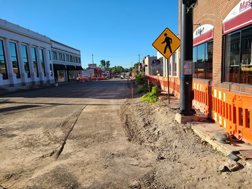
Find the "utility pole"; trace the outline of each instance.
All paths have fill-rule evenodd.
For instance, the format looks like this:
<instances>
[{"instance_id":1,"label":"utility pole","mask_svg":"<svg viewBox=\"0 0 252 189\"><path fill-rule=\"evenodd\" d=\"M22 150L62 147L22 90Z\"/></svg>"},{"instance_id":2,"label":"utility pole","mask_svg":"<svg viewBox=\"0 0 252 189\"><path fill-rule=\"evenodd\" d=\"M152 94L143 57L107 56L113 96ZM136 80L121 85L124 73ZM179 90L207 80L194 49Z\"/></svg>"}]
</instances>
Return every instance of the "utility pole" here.
<instances>
[{"instance_id":1,"label":"utility pole","mask_svg":"<svg viewBox=\"0 0 252 189\"><path fill-rule=\"evenodd\" d=\"M195 114L195 110L192 109L192 99L193 95L192 94L192 69L192 59L193 55L192 51L193 47L193 6L195 5L196 1L197 0L180 0L181 10L181 34L180 32L181 40L181 53L180 58L181 56L180 65L181 69L180 74L180 111L179 113L184 116L191 116Z\"/></svg>"}]
</instances>

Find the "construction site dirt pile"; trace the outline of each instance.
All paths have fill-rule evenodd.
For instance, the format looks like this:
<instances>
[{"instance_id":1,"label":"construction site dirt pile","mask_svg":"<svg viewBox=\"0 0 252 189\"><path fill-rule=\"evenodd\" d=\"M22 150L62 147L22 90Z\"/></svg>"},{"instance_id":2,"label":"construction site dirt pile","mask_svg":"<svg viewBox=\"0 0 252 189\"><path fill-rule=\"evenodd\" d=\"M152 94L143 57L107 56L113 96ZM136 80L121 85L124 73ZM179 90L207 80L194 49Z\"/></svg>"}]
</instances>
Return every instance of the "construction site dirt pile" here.
<instances>
[{"instance_id":1,"label":"construction site dirt pile","mask_svg":"<svg viewBox=\"0 0 252 189\"><path fill-rule=\"evenodd\" d=\"M190 124L183 125L179 124L174 121L175 114L176 113L163 104L150 104L142 102L138 99L128 100L122 108L121 115L124 123L125 131L129 141L139 144L151 149L156 155L156 162L152 170L136 182L132 188L145 188L149 189L154 188L234 188L252 188L252 172L245 162L241 162L245 167L235 172L225 171L220 169L230 160L219 152L213 150L211 146L194 134Z\"/></svg>"}]
</instances>

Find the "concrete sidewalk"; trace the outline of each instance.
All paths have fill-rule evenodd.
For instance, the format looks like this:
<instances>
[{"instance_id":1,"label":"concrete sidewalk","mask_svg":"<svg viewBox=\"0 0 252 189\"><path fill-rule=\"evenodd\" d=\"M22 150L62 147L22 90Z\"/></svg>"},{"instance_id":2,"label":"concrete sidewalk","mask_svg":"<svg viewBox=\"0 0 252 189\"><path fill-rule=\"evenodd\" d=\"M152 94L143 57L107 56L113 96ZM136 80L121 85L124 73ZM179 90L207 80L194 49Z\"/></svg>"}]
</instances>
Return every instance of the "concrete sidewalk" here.
<instances>
[{"instance_id":1,"label":"concrete sidewalk","mask_svg":"<svg viewBox=\"0 0 252 189\"><path fill-rule=\"evenodd\" d=\"M251 160L252 158L252 145L243 142L231 141L229 144L224 141L220 141L222 140L217 136L221 136L221 135L225 136L226 132L225 133L225 129L214 123L194 122L192 124L192 129L196 135L197 135L203 140L209 143L215 149L221 152L226 156L230 155L231 154L235 154L241 158L245 159L246 160Z\"/></svg>"}]
</instances>

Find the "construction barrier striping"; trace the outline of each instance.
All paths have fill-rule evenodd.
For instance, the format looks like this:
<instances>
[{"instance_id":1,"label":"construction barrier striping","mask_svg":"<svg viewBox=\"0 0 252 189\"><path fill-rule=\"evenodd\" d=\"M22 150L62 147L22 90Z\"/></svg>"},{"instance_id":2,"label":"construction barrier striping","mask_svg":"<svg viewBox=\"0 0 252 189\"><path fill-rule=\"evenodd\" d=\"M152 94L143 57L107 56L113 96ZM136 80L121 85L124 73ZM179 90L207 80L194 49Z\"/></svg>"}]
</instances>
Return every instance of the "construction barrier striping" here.
<instances>
[{"instance_id":1,"label":"construction barrier striping","mask_svg":"<svg viewBox=\"0 0 252 189\"><path fill-rule=\"evenodd\" d=\"M197 109L198 109L203 113L209 117L210 117L210 113L211 113L210 109L211 105L211 97L210 90L211 92L211 87L209 83L210 82L204 83L197 81L193 81L193 94L194 92L193 106Z\"/></svg>"},{"instance_id":2,"label":"construction barrier striping","mask_svg":"<svg viewBox=\"0 0 252 189\"><path fill-rule=\"evenodd\" d=\"M167 92L168 92L168 79L167 77L157 76L153 76L149 75L145 77L147 78L147 80L154 85L159 86L160 86L161 90ZM174 94L175 96L179 97L180 86L179 83L179 78L175 77L170 77L169 84L170 93Z\"/></svg>"},{"instance_id":3,"label":"construction barrier striping","mask_svg":"<svg viewBox=\"0 0 252 189\"><path fill-rule=\"evenodd\" d=\"M233 135L237 138L245 141L252 142L252 122L251 124L252 116L251 112L252 108L252 97L248 95L237 93L235 93L221 89L216 88L212 88L212 100L213 104L212 109L212 118L218 123L225 128L228 134Z\"/></svg>"}]
</instances>

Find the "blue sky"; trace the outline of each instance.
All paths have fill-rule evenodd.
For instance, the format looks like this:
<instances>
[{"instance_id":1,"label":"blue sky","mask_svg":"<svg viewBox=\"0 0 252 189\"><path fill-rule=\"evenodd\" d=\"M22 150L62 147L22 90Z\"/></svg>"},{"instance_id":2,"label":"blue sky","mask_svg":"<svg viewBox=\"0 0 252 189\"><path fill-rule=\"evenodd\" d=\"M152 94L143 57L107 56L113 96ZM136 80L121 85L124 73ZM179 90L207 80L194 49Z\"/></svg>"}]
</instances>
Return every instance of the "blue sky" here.
<instances>
[{"instance_id":1,"label":"blue sky","mask_svg":"<svg viewBox=\"0 0 252 189\"><path fill-rule=\"evenodd\" d=\"M147 55L156 55L156 52L152 46L152 43L164 29L165 27L169 27L177 35L178 0L70 0L0 0L1 7L0 18L1 18L47 36L57 41L81 50L82 64L86 68L88 64L92 62L92 54L94 54L94 61L99 64L101 59L110 60L111 66L120 65L128 67L137 62L139 53L141 59Z\"/></svg>"}]
</instances>

